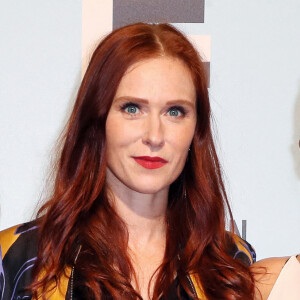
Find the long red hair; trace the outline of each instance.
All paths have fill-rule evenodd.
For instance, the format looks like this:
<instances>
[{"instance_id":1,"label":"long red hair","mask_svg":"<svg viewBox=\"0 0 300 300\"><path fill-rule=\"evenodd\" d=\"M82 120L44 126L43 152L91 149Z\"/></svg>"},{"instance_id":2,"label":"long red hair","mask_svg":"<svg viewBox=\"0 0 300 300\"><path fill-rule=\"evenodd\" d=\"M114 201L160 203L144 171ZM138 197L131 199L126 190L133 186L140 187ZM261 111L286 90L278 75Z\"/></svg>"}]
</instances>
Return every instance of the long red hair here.
<instances>
[{"instance_id":1,"label":"long red hair","mask_svg":"<svg viewBox=\"0 0 300 300\"><path fill-rule=\"evenodd\" d=\"M52 196L39 210L39 231L38 256L33 275L32 291L34 296L41 295L45 297L47 291L58 279L67 266L73 266L78 245L82 245L76 264L76 270L80 275L81 283L85 288L87 297L99 299L142 299L130 284L135 275L127 250L128 234L125 224L110 205L108 188L106 184L106 148L105 125L108 112L121 79L128 68L137 61L160 56L169 56L179 59L185 63L191 72L197 92L197 121L195 133L185 166L181 174L170 187L169 200L166 217L167 225L167 239L164 259L158 270L154 286L153 298L157 299L162 295L166 297L176 274L182 286L188 291L186 277L189 272L198 274L205 293L208 299L253 299L253 280L249 269L226 254L226 209L232 218L225 191L211 129L211 114L205 68L198 53L184 35L168 24L150 24L138 23L115 30L100 43L93 55L79 90L74 108L65 130L59 158L57 165Z\"/></svg>"}]
</instances>

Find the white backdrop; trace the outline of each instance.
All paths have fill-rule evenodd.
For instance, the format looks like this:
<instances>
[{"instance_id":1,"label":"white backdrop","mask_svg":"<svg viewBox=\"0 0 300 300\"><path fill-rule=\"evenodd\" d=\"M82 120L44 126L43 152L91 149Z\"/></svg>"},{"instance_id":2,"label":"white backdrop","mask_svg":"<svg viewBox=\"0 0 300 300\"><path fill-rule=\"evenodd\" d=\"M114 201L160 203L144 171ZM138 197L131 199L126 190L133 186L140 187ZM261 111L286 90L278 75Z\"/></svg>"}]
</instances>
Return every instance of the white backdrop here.
<instances>
[{"instance_id":1,"label":"white backdrop","mask_svg":"<svg viewBox=\"0 0 300 300\"><path fill-rule=\"evenodd\" d=\"M256 249L259 258L286 255L300 252L299 222L300 202L300 152L297 146L300 135L300 20L299 16L300 2L296 0L279 1L241 0L210 0L205 3L205 23L188 23L174 24L189 35L209 35L211 40L210 67L210 92L217 129L218 146L226 177L227 187L236 222L241 231L242 220L247 220L247 239ZM1 229L30 219L42 191L50 154L56 138L65 122L79 84L81 74L82 52L86 51L87 30L82 9L94 1L84 0L84 7L79 0L66 0L40 1L36 0L18 1L0 0L0 181L0 225ZM108 7L106 23L101 25L104 32L111 28L112 0L104 0Z\"/></svg>"}]
</instances>

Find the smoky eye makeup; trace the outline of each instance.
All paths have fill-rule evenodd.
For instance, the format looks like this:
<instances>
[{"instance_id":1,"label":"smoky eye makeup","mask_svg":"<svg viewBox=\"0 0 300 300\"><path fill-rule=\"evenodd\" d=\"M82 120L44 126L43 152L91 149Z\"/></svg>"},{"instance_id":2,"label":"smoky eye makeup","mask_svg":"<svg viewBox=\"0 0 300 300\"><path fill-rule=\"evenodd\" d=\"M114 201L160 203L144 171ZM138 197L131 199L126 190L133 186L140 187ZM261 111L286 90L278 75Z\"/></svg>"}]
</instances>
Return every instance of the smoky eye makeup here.
<instances>
[{"instance_id":1,"label":"smoky eye makeup","mask_svg":"<svg viewBox=\"0 0 300 300\"><path fill-rule=\"evenodd\" d=\"M129 101L121 104L120 103L120 108L123 110L131 106L135 107L140 108L140 105L134 102Z\"/></svg>"},{"instance_id":2,"label":"smoky eye makeup","mask_svg":"<svg viewBox=\"0 0 300 300\"><path fill-rule=\"evenodd\" d=\"M187 110L182 106L180 106L174 105L176 106L171 106L168 110L169 115L175 117L183 117L187 114Z\"/></svg>"},{"instance_id":3,"label":"smoky eye makeup","mask_svg":"<svg viewBox=\"0 0 300 300\"><path fill-rule=\"evenodd\" d=\"M132 117L137 116L143 113L145 106L149 105L148 101L143 99L139 99L136 102L135 99L131 99L128 97L119 97L116 102L118 110ZM181 100L175 101L168 101L174 103L167 103L164 109L164 114L169 117L175 120L178 119L182 119L189 115L194 111L194 107L189 101Z\"/></svg>"},{"instance_id":4,"label":"smoky eye makeup","mask_svg":"<svg viewBox=\"0 0 300 300\"><path fill-rule=\"evenodd\" d=\"M120 104L120 109L121 111L126 113L129 114L136 114L140 109L141 108L139 104L136 103L131 101L127 101L127 102Z\"/></svg>"}]
</instances>

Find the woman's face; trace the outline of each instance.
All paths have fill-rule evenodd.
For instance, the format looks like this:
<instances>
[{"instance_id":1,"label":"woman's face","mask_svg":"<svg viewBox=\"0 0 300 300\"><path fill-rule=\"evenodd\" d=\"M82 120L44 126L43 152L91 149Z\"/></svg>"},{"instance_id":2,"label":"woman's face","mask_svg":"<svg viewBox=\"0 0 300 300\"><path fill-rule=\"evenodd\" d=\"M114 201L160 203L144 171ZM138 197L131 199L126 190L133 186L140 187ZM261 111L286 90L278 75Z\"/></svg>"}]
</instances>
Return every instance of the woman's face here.
<instances>
[{"instance_id":1,"label":"woman's face","mask_svg":"<svg viewBox=\"0 0 300 300\"><path fill-rule=\"evenodd\" d=\"M107 181L130 189L145 194L155 193L167 188L180 174L185 164L189 148L193 138L196 124L196 92L190 72L182 61L168 57L161 57L145 60L137 63L130 67L121 80L107 118L106 125L107 153Z\"/></svg>"}]
</instances>

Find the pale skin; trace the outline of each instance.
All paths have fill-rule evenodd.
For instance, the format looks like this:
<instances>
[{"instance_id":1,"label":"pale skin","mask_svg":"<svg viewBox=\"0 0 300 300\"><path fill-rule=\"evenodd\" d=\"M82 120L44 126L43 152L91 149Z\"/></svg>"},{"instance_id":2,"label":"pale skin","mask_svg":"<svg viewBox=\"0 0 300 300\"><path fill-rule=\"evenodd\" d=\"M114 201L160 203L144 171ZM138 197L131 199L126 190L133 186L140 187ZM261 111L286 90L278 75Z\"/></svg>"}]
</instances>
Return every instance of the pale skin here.
<instances>
[{"instance_id":1,"label":"pale skin","mask_svg":"<svg viewBox=\"0 0 300 300\"><path fill-rule=\"evenodd\" d=\"M259 261L254 264L251 268L255 275L256 285L257 290L256 291L255 300L267 300L276 281L281 271L289 257L278 257L274 258L270 258ZM297 257L300 264L300 256Z\"/></svg>"},{"instance_id":2,"label":"pale skin","mask_svg":"<svg viewBox=\"0 0 300 300\"><path fill-rule=\"evenodd\" d=\"M132 278L132 285L144 299L150 299L153 291L153 285L150 286L150 296L148 292L148 287L151 277L163 260L166 242L166 227L165 218L170 184L179 176L185 164L189 148L193 139L196 123L196 92L190 72L183 62L173 58L162 56L162 57L145 60L137 63L130 67L123 77L118 88L106 121L107 155L107 182L114 195L114 206L118 214L126 223L129 235L128 249L137 277L137 283ZM168 162L160 168L152 169L145 168L135 161L136 156L160 157Z\"/></svg>"}]
</instances>

